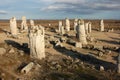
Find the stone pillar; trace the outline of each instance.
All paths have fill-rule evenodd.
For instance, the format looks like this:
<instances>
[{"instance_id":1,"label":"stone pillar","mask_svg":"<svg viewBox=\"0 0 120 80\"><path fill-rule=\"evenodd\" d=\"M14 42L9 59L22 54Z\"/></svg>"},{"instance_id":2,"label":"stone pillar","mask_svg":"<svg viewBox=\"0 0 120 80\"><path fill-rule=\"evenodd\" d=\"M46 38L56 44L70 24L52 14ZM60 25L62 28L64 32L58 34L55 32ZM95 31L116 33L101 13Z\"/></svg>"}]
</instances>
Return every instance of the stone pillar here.
<instances>
[{"instance_id":1,"label":"stone pillar","mask_svg":"<svg viewBox=\"0 0 120 80\"><path fill-rule=\"evenodd\" d=\"M59 26L58 24L59 33L61 30L60 29L62 26L62 21L59 21Z\"/></svg>"},{"instance_id":2,"label":"stone pillar","mask_svg":"<svg viewBox=\"0 0 120 80\"><path fill-rule=\"evenodd\" d=\"M66 18L65 21L65 29L66 31L70 31L70 22L68 18Z\"/></svg>"},{"instance_id":3,"label":"stone pillar","mask_svg":"<svg viewBox=\"0 0 120 80\"><path fill-rule=\"evenodd\" d=\"M30 20L30 26L32 27L36 26L34 24L34 21L32 20Z\"/></svg>"},{"instance_id":4,"label":"stone pillar","mask_svg":"<svg viewBox=\"0 0 120 80\"><path fill-rule=\"evenodd\" d=\"M33 58L40 59L45 58L45 47L44 34L44 28L41 26L36 26L35 28L30 30L29 36L30 48L30 56Z\"/></svg>"},{"instance_id":5,"label":"stone pillar","mask_svg":"<svg viewBox=\"0 0 120 80\"><path fill-rule=\"evenodd\" d=\"M87 23L89 22L85 23L85 31L87 35L88 33L88 27L89 23Z\"/></svg>"},{"instance_id":6,"label":"stone pillar","mask_svg":"<svg viewBox=\"0 0 120 80\"><path fill-rule=\"evenodd\" d=\"M17 25L16 20L15 16L14 18L13 16L10 20L10 31L13 36L16 36L18 33Z\"/></svg>"},{"instance_id":7,"label":"stone pillar","mask_svg":"<svg viewBox=\"0 0 120 80\"><path fill-rule=\"evenodd\" d=\"M104 31L104 22L105 21L101 20L100 25L100 30L101 32Z\"/></svg>"},{"instance_id":8,"label":"stone pillar","mask_svg":"<svg viewBox=\"0 0 120 80\"><path fill-rule=\"evenodd\" d=\"M90 34L92 30L91 26L91 22L89 22L88 25L88 33Z\"/></svg>"},{"instance_id":9,"label":"stone pillar","mask_svg":"<svg viewBox=\"0 0 120 80\"><path fill-rule=\"evenodd\" d=\"M78 38L79 42L81 42L83 44L87 44L86 35L85 30L84 21L83 20L79 20L78 22L77 31L76 37Z\"/></svg>"},{"instance_id":10,"label":"stone pillar","mask_svg":"<svg viewBox=\"0 0 120 80\"><path fill-rule=\"evenodd\" d=\"M25 16L22 17L21 30L28 30L27 21Z\"/></svg>"},{"instance_id":11,"label":"stone pillar","mask_svg":"<svg viewBox=\"0 0 120 80\"><path fill-rule=\"evenodd\" d=\"M120 52L118 56L117 67L117 72L120 73Z\"/></svg>"},{"instance_id":12,"label":"stone pillar","mask_svg":"<svg viewBox=\"0 0 120 80\"><path fill-rule=\"evenodd\" d=\"M75 19L74 22L74 31L76 31L76 28L78 19Z\"/></svg>"},{"instance_id":13,"label":"stone pillar","mask_svg":"<svg viewBox=\"0 0 120 80\"><path fill-rule=\"evenodd\" d=\"M60 29L61 36L62 35L66 34L65 33L64 26L61 26Z\"/></svg>"}]
</instances>

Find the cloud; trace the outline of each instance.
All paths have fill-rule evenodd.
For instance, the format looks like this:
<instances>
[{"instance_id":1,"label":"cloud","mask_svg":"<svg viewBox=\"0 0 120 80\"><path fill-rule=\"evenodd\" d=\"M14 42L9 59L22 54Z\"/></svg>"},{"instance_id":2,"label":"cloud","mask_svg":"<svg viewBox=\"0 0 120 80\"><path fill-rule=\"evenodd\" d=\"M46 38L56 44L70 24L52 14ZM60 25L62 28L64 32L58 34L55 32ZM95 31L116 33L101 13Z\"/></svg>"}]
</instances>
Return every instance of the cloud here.
<instances>
[{"instance_id":1,"label":"cloud","mask_svg":"<svg viewBox=\"0 0 120 80\"><path fill-rule=\"evenodd\" d=\"M83 14L93 14L99 12L107 11L120 10L120 6L119 3L120 5L120 0L52 0L53 3L50 5L41 9L41 10L48 11L54 11L59 12L57 11L62 12L68 13ZM48 1L52 1L50 0L45 0L46 2Z\"/></svg>"},{"instance_id":2,"label":"cloud","mask_svg":"<svg viewBox=\"0 0 120 80\"><path fill-rule=\"evenodd\" d=\"M0 14L7 14L7 11L1 10L0 9Z\"/></svg>"}]
</instances>

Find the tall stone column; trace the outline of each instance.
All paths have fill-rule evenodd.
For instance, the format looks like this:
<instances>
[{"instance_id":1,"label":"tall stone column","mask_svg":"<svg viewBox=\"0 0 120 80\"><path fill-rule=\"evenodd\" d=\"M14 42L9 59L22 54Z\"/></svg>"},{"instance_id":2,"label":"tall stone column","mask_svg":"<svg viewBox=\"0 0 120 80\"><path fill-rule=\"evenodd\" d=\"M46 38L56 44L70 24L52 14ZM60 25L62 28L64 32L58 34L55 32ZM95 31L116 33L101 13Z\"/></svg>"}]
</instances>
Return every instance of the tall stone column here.
<instances>
[{"instance_id":1,"label":"tall stone column","mask_svg":"<svg viewBox=\"0 0 120 80\"><path fill-rule=\"evenodd\" d=\"M40 59L45 58L45 47L44 34L45 34L44 29L42 26L36 26L35 28L30 30L29 36L30 48L30 56L33 58Z\"/></svg>"},{"instance_id":2,"label":"tall stone column","mask_svg":"<svg viewBox=\"0 0 120 80\"><path fill-rule=\"evenodd\" d=\"M77 33L76 37L78 38L79 42L81 42L83 44L87 44L86 36L85 29L84 21L83 20L79 20L78 23L77 29Z\"/></svg>"},{"instance_id":3,"label":"tall stone column","mask_svg":"<svg viewBox=\"0 0 120 80\"><path fill-rule=\"evenodd\" d=\"M65 29L67 32L70 31L70 22L68 18L66 18L65 21Z\"/></svg>"},{"instance_id":4,"label":"tall stone column","mask_svg":"<svg viewBox=\"0 0 120 80\"><path fill-rule=\"evenodd\" d=\"M66 34L65 33L64 26L61 26L60 29L61 36L62 35Z\"/></svg>"},{"instance_id":5,"label":"tall stone column","mask_svg":"<svg viewBox=\"0 0 120 80\"><path fill-rule=\"evenodd\" d=\"M13 16L10 20L10 31L13 36L16 36L18 33L17 25L16 20L15 16L14 18Z\"/></svg>"},{"instance_id":6,"label":"tall stone column","mask_svg":"<svg viewBox=\"0 0 120 80\"><path fill-rule=\"evenodd\" d=\"M60 29L62 26L62 21L59 21L59 25L58 26L59 32L62 30Z\"/></svg>"},{"instance_id":7,"label":"tall stone column","mask_svg":"<svg viewBox=\"0 0 120 80\"><path fill-rule=\"evenodd\" d=\"M85 23L85 31L87 35L88 33L88 27L89 23L87 23L89 22Z\"/></svg>"},{"instance_id":8,"label":"tall stone column","mask_svg":"<svg viewBox=\"0 0 120 80\"><path fill-rule=\"evenodd\" d=\"M36 26L34 24L34 21L32 20L30 20L30 26L32 27Z\"/></svg>"},{"instance_id":9,"label":"tall stone column","mask_svg":"<svg viewBox=\"0 0 120 80\"><path fill-rule=\"evenodd\" d=\"M100 22L100 30L101 32L104 31L104 21L102 19Z\"/></svg>"},{"instance_id":10,"label":"tall stone column","mask_svg":"<svg viewBox=\"0 0 120 80\"><path fill-rule=\"evenodd\" d=\"M92 30L91 24L92 26L91 22L88 22L88 33L90 34Z\"/></svg>"},{"instance_id":11,"label":"tall stone column","mask_svg":"<svg viewBox=\"0 0 120 80\"><path fill-rule=\"evenodd\" d=\"M28 30L27 21L25 16L22 16L22 21L21 26L21 30Z\"/></svg>"},{"instance_id":12,"label":"tall stone column","mask_svg":"<svg viewBox=\"0 0 120 80\"><path fill-rule=\"evenodd\" d=\"M74 22L74 31L76 31L77 24L78 22L77 23L78 19L75 19Z\"/></svg>"}]
</instances>

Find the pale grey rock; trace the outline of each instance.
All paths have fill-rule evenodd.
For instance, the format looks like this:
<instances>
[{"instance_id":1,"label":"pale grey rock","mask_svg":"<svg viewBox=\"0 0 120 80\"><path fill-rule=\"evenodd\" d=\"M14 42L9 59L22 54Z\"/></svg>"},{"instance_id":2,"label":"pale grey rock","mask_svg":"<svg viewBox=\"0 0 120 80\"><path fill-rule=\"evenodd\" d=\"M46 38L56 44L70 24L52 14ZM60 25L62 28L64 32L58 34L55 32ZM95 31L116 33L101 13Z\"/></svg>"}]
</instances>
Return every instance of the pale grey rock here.
<instances>
[{"instance_id":1,"label":"pale grey rock","mask_svg":"<svg viewBox=\"0 0 120 80\"><path fill-rule=\"evenodd\" d=\"M36 26L36 28L35 29L31 29L29 33L29 37L30 47L30 56L33 58L40 59L45 58L45 42L44 38L45 32L43 27L41 26Z\"/></svg>"},{"instance_id":2,"label":"pale grey rock","mask_svg":"<svg viewBox=\"0 0 120 80\"><path fill-rule=\"evenodd\" d=\"M103 32L104 30L104 21L102 19L100 22L100 31Z\"/></svg>"},{"instance_id":3,"label":"pale grey rock","mask_svg":"<svg viewBox=\"0 0 120 80\"><path fill-rule=\"evenodd\" d=\"M76 42L75 45L75 47L80 48L82 48L82 43L80 42Z\"/></svg>"},{"instance_id":4,"label":"pale grey rock","mask_svg":"<svg viewBox=\"0 0 120 80\"><path fill-rule=\"evenodd\" d=\"M10 31L12 36L16 36L18 33L17 24L15 16L14 18L13 16L10 20Z\"/></svg>"},{"instance_id":5,"label":"pale grey rock","mask_svg":"<svg viewBox=\"0 0 120 80\"><path fill-rule=\"evenodd\" d=\"M29 72L31 72L29 71L33 68L34 64L35 63L31 62L29 64L24 67L21 71L21 73L26 74Z\"/></svg>"},{"instance_id":6,"label":"pale grey rock","mask_svg":"<svg viewBox=\"0 0 120 80\"><path fill-rule=\"evenodd\" d=\"M68 18L66 18L65 21L65 29L67 32L70 31L70 22Z\"/></svg>"},{"instance_id":7,"label":"pale grey rock","mask_svg":"<svg viewBox=\"0 0 120 80\"><path fill-rule=\"evenodd\" d=\"M78 25L76 29L77 31L76 36L80 43L81 42L83 44L87 44L87 42L86 37L87 37L85 32L85 28L84 21L83 20L79 20L78 23Z\"/></svg>"}]
</instances>

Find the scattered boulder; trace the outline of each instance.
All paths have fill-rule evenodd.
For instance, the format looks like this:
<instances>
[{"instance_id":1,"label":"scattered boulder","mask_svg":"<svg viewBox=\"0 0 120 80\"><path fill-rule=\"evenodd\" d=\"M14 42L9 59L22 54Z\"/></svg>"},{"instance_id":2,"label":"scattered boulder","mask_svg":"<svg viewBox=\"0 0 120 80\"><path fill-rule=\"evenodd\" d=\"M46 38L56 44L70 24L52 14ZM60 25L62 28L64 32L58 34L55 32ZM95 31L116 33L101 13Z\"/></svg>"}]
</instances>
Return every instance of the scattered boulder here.
<instances>
[{"instance_id":1,"label":"scattered boulder","mask_svg":"<svg viewBox=\"0 0 120 80\"><path fill-rule=\"evenodd\" d=\"M111 55L112 51L110 50L105 50L105 54L110 55Z\"/></svg>"},{"instance_id":2,"label":"scattered boulder","mask_svg":"<svg viewBox=\"0 0 120 80\"><path fill-rule=\"evenodd\" d=\"M102 57L104 55L103 52L99 51L98 54L99 57Z\"/></svg>"},{"instance_id":3,"label":"scattered boulder","mask_svg":"<svg viewBox=\"0 0 120 80\"><path fill-rule=\"evenodd\" d=\"M22 56L25 54L24 51L20 50L19 51L19 55Z\"/></svg>"},{"instance_id":4,"label":"scattered boulder","mask_svg":"<svg viewBox=\"0 0 120 80\"><path fill-rule=\"evenodd\" d=\"M13 49L12 47L9 51L9 53L15 53L14 47Z\"/></svg>"},{"instance_id":5,"label":"scattered boulder","mask_svg":"<svg viewBox=\"0 0 120 80\"><path fill-rule=\"evenodd\" d=\"M56 41L55 42L55 46L57 47L58 46L63 47L62 43L58 40Z\"/></svg>"},{"instance_id":6,"label":"scattered boulder","mask_svg":"<svg viewBox=\"0 0 120 80\"><path fill-rule=\"evenodd\" d=\"M21 71L21 73L27 74L32 68L33 68L34 64L35 63L31 62L29 64L24 67Z\"/></svg>"},{"instance_id":7,"label":"scattered boulder","mask_svg":"<svg viewBox=\"0 0 120 80\"><path fill-rule=\"evenodd\" d=\"M75 47L80 48L82 48L82 43L78 42L76 42L75 45Z\"/></svg>"},{"instance_id":8,"label":"scattered boulder","mask_svg":"<svg viewBox=\"0 0 120 80\"><path fill-rule=\"evenodd\" d=\"M90 36L86 37L87 41L89 42L93 42L95 40L94 37L88 37Z\"/></svg>"},{"instance_id":9,"label":"scattered boulder","mask_svg":"<svg viewBox=\"0 0 120 80\"><path fill-rule=\"evenodd\" d=\"M67 39L65 37L61 37L60 40L61 42L66 43Z\"/></svg>"},{"instance_id":10,"label":"scattered boulder","mask_svg":"<svg viewBox=\"0 0 120 80\"><path fill-rule=\"evenodd\" d=\"M108 29L107 33L108 32L114 32L114 31L113 27L112 29Z\"/></svg>"},{"instance_id":11,"label":"scattered boulder","mask_svg":"<svg viewBox=\"0 0 120 80\"><path fill-rule=\"evenodd\" d=\"M104 71L104 67L102 66L100 66L100 71Z\"/></svg>"},{"instance_id":12,"label":"scattered boulder","mask_svg":"<svg viewBox=\"0 0 120 80\"><path fill-rule=\"evenodd\" d=\"M103 49L103 46L94 45L94 48L93 49L100 51L104 50Z\"/></svg>"},{"instance_id":13,"label":"scattered boulder","mask_svg":"<svg viewBox=\"0 0 120 80\"><path fill-rule=\"evenodd\" d=\"M75 45L75 41L71 39L69 39L68 38L67 43L74 46Z\"/></svg>"}]
</instances>

